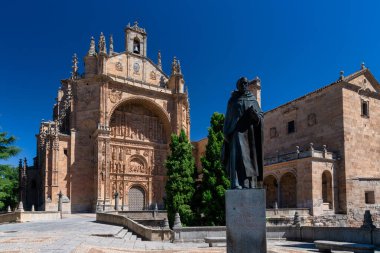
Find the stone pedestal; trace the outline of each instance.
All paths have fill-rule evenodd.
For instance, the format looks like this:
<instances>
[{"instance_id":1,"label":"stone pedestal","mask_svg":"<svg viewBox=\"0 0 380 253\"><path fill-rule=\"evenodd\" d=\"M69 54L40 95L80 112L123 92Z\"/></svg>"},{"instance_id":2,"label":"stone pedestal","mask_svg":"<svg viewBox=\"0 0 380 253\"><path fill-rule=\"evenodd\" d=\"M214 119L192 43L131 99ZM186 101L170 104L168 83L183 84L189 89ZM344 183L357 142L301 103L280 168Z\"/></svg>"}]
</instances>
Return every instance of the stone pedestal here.
<instances>
[{"instance_id":1,"label":"stone pedestal","mask_svg":"<svg viewBox=\"0 0 380 253\"><path fill-rule=\"evenodd\" d=\"M243 189L241 190L227 190L225 195L226 199L226 215L227 237L227 253L266 253L266 210L265 189Z\"/></svg>"}]
</instances>

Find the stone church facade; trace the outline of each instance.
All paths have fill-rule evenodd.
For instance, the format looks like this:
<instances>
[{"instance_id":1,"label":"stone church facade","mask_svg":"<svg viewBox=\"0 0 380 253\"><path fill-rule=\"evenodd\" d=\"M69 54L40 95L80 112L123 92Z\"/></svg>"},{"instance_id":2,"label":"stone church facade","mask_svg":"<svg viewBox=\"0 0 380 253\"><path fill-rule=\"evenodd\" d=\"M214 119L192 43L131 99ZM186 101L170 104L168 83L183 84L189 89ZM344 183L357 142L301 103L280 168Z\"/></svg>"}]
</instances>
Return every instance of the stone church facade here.
<instances>
[{"instance_id":1,"label":"stone church facade","mask_svg":"<svg viewBox=\"0 0 380 253\"><path fill-rule=\"evenodd\" d=\"M38 147L34 173L39 175L34 180L35 189L28 189L27 192L39 192L24 201L28 207L33 204L40 210L58 210L58 194L62 192L63 212L78 212L114 209L116 196L121 210L141 210L157 205L163 209L165 194L166 171L163 165L169 150L170 133L177 133L182 129L190 136L189 106L188 97L179 61L174 56L170 75L165 74L162 69L161 56L159 51L156 63L147 57L147 32L136 23L125 28L125 51L120 53L114 51L112 37L109 38L107 48L105 36L101 34L96 48L95 38L91 38L89 51L84 58L84 75L78 75L78 59L74 54L71 78L62 81L53 112L54 120L42 122L37 138Z\"/></svg>"},{"instance_id":2,"label":"stone church facade","mask_svg":"<svg viewBox=\"0 0 380 253\"><path fill-rule=\"evenodd\" d=\"M125 51L120 53L114 52L112 36L106 45L106 38L101 34L96 47L95 39L91 38L89 51L84 58L84 73L79 76L77 56L73 57L72 76L62 81L53 111L53 121L42 121L37 138L37 155L32 168L27 168L26 160L20 167L22 199L27 210L34 204L37 210L58 210L58 193L62 193L63 212L77 212L103 210L114 210L115 199L119 199L119 208L125 210L139 210L151 208L157 204L159 208L164 208L166 172L163 164L168 154L171 133L177 133L183 128L190 137L189 102L179 61L174 57L169 76L162 71L161 56L159 52L156 63L147 57L147 32L136 23L125 28ZM271 110L265 113L264 136L264 186L266 190L267 208L303 209L315 217L331 217L342 214L351 226L362 223L364 211L369 210L375 214L380 207L380 135L380 85L370 71L363 64L360 70L348 76L341 75L338 80L326 86ZM204 154L207 138L193 143L197 168L201 172L200 157ZM249 87L261 104L261 84L258 78Z\"/></svg>"}]
</instances>

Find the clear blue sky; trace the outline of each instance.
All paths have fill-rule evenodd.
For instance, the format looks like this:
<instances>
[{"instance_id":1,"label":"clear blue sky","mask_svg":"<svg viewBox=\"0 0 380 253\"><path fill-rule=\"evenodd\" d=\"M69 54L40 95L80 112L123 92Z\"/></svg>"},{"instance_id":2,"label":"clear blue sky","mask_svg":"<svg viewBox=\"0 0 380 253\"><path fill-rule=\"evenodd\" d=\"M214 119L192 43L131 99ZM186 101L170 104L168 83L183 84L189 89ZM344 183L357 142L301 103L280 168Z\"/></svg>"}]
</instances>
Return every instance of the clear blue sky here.
<instances>
[{"instance_id":1,"label":"clear blue sky","mask_svg":"<svg viewBox=\"0 0 380 253\"><path fill-rule=\"evenodd\" d=\"M104 32L107 38L112 33L114 37L115 51L124 51L124 28L128 22L136 21L148 31L148 56L156 62L157 50L162 51L164 70L169 74L172 57L177 56L180 60L186 83L189 89L191 110L191 140L198 140L206 136L210 117L214 111L225 112L226 102L240 75L253 78L257 75L262 79L262 107L266 111L336 80L341 69L347 74L358 70L363 60L375 76L380 77L380 23L379 19L380 1L333 1L329 0L313 1L273 0L257 1L253 0L245 1L144 1L138 0L104 1L3 1L1 5L0 26L1 37L0 44L1 55L0 68L0 131L5 131L17 137L17 145L23 149L20 155L3 163L17 164L17 159L26 156L31 163L36 153L35 135L38 131L41 119L52 119L52 109L61 80L70 76L72 53L78 53L83 71L83 57L87 52L91 35L98 40L100 32Z\"/></svg>"}]
</instances>

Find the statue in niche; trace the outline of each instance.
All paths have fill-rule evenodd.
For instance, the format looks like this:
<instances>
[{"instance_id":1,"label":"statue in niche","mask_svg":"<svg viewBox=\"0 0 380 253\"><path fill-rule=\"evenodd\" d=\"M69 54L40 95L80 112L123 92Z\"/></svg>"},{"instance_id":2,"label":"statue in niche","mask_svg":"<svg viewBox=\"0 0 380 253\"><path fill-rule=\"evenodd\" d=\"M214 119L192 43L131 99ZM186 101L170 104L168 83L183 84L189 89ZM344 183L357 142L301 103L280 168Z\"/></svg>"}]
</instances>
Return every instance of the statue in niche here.
<instances>
[{"instance_id":1,"label":"statue in niche","mask_svg":"<svg viewBox=\"0 0 380 253\"><path fill-rule=\"evenodd\" d=\"M226 115L223 129L225 141L223 146L222 155L222 160L231 181L231 189L254 188L262 187L263 175L263 113L254 95L247 89L250 83L246 77L242 77L236 82L237 89L232 93L228 102Z\"/></svg>"}]
</instances>

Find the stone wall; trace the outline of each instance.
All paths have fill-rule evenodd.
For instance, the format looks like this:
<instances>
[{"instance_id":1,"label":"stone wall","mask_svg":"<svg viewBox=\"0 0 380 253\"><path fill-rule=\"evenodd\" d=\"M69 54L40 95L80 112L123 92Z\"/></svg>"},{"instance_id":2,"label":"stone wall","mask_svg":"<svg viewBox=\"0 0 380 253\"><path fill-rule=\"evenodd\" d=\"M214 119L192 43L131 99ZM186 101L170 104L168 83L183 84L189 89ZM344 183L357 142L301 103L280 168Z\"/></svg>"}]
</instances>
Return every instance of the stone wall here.
<instances>
[{"instance_id":1,"label":"stone wall","mask_svg":"<svg viewBox=\"0 0 380 253\"><path fill-rule=\"evenodd\" d=\"M172 240L172 231L168 228L150 228L143 225L131 219L121 215L117 214L117 211L112 213L96 213L96 221L99 222L124 226L134 233L146 240L153 241L168 241Z\"/></svg>"},{"instance_id":2,"label":"stone wall","mask_svg":"<svg viewBox=\"0 0 380 253\"><path fill-rule=\"evenodd\" d=\"M380 119L380 102L379 97L367 92L357 90L355 87L349 87L343 90L343 100L345 132L345 162L347 186L347 215L354 221L358 219L365 210L370 210L374 213L378 212L380 208L380 162L379 158L380 146L380 137L379 133ZM369 117L362 115L361 108L361 102L364 100L369 102ZM372 200L366 201L366 195L369 191L373 193Z\"/></svg>"},{"instance_id":3,"label":"stone wall","mask_svg":"<svg viewBox=\"0 0 380 253\"><path fill-rule=\"evenodd\" d=\"M41 212L36 212L15 212L3 214L0 214L0 223L17 222L25 222L36 221L49 220L53 220L60 219L61 218L60 213L61 212L45 212L47 211Z\"/></svg>"}]
</instances>

